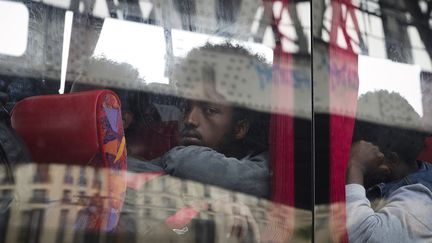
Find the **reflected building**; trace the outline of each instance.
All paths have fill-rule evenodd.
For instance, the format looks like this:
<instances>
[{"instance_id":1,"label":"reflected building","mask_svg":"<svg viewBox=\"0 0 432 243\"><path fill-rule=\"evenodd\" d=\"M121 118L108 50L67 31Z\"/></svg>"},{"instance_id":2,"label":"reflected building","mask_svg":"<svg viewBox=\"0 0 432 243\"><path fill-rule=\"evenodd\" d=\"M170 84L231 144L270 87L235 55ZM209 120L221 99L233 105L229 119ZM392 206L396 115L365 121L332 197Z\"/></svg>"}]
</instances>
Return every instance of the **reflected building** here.
<instances>
[{"instance_id":1,"label":"reflected building","mask_svg":"<svg viewBox=\"0 0 432 243\"><path fill-rule=\"evenodd\" d=\"M1 225L4 232L1 241L10 242L76 242L75 236L79 221L83 219L82 215L88 211L89 207L94 199L107 197L107 183L103 180L102 169L89 166L84 167L53 164L28 164L17 167L15 171L15 184L11 185L1 185L0 190L2 197L2 201L12 197L13 201L8 207L2 207L2 221L5 220L7 224ZM98 200L102 203L101 208L108 208L108 200Z\"/></svg>"},{"instance_id":2,"label":"reflected building","mask_svg":"<svg viewBox=\"0 0 432 243\"><path fill-rule=\"evenodd\" d=\"M117 237L127 233L123 237L130 239L144 239L150 242L160 240L168 242L210 242L227 242L226 236L231 230L227 225L230 214L223 208L232 205L243 205L249 208L260 229L264 229L268 225L267 213L268 201L244 194L238 193L192 181L183 180L169 176L159 176L144 183L136 189L129 188L126 199ZM133 221L133 229L127 230Z\"/></svg>"},{"instance_id":3,"label":"reflected building","mask_svg":"<svg viewBox=\"0 0 432 243\"><path fill-rule=\"evenodd\" d=\"M106 210L110 211L110 202L108 192L109 182L104 175L104 169L87 166L77 166L54 164L28 164L17 167L15 171L15 184L1 184L0 189L2 207L0 224L1 242L82 242L91 239L111 239L115 241L137 242L143 240L150 241L189 242L194 239L201 242L211 238L216 242L226 242L225 236L231 231L227 225L231 213L223 208L230 205L242 205L248 207L260 229L264 229L268 223L267 213L268 205L267 200L233 192L191 181L185 181L169 176L157 176L134 184L135 188L128 188L118 224L115 230L111 232L104 231ZM149 175L128 173L129 181L133 180L137 181ZM191 209L196 212L185 217L182 213ZM185 227L187 231L183 234L175 233Z\"/></svg>"}]
</instances>

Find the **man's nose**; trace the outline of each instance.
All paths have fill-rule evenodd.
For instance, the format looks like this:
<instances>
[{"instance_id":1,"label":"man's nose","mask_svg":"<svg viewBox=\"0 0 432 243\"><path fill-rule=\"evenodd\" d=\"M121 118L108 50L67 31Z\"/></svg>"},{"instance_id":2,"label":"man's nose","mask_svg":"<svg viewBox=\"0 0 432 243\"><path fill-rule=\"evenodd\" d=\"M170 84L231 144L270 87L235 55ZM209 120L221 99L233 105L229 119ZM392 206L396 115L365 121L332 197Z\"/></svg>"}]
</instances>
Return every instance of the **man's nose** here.
<instances>
[{"instance_id":1,"label":"man's nose","mask_svg":"<svg viewBox=\"0 0 432 243\"><path fill-rule=\"evenodd\" d=\"M197 127L199 124L199 107L191 107L189 111L185 114L184 121L185 125L188 125Z\"/></svg>"}]
</instances>

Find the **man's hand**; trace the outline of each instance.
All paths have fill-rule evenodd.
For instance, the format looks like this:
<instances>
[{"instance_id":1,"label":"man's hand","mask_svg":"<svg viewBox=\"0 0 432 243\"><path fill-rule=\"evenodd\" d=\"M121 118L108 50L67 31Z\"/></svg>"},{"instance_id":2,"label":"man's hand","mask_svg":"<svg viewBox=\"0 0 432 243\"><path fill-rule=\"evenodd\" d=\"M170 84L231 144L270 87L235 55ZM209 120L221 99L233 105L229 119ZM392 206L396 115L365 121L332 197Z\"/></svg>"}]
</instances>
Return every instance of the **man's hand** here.
<instances>
[{"instance_id":1,"label":"man's hand","mask_svg":"<svg viewBox=\"0 0 432 243\"><path fill-rule=\"evenodd\" d=\"M384 164L383 166L384 159L384 155L380 152L379 148L371 143L364 141L360 141L353 144L351 148L346 178L346 184L354 184L352 183L363 185L364 177L375 171L380 170L388 170Z\"/></svg>"}]
</instances>

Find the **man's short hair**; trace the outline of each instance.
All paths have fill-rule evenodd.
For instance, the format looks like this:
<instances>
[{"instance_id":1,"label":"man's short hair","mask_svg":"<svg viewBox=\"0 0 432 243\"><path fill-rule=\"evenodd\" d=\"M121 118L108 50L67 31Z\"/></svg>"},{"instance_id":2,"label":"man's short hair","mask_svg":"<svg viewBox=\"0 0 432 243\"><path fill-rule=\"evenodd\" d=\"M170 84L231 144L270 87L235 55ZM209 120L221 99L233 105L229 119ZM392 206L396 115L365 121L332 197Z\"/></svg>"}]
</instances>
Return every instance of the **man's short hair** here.
<instances>
[{"instance_id":1,"label":"man's short hair","mask_svg":"<svg viewBox=\"0 0 432 243\"><path fill-rule=\"evenodd\" d=\"M353 142L364 140L372 143L376 145L387 158L391 152L396 153L404 163L414 163L419 154L424 147L425 142L426 132L413 128L415 127L420 128L422 123L422 119L408 102L408 101L399 94L394 92L390 93L388 91L380 90L381 91L369 92L361 96L358 101L357 110L357 117L354 130L353 138ZM363 115L368 113L368 111L376 108L380 109L381 123L358 119ZM387 121L398 119L398 124L409 124L409 126L402 126L388 125ZM373 104L381 107L371 107L370 99L378 102Z\"/></svg>"}]
</instances>

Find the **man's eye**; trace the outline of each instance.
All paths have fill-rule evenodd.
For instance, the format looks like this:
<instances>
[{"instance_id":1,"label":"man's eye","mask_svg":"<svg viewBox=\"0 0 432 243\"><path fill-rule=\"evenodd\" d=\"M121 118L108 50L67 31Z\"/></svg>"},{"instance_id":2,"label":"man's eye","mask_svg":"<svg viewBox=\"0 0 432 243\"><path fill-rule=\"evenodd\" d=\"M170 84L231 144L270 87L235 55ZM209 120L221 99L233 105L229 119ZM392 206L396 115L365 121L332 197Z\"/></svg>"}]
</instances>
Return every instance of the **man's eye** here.
<instances>
[{"instance_id":1,"label":"man's eye","mask_svg":"<svg viewBox=\"0 0 432 243\"><path fill-rule=\"evenodd\" d=\"M219 113L219 110L215 108L211 107L205 107L204 110L205 114L210 115L214 114Z\"/></svg>"}]
</instances>

